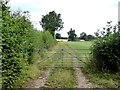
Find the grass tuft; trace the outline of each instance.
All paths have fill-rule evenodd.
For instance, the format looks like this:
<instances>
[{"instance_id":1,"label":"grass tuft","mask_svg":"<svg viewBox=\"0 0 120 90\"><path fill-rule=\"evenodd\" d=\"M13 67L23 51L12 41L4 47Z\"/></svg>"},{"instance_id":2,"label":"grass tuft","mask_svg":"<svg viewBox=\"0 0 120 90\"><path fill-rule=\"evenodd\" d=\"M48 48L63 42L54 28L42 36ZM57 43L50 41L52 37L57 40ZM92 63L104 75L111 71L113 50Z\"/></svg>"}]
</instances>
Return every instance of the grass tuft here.
<instances>
[{"instance_id":1,"label":"grass tuft","mask_svg":"<svg viewBox=\"0 0 120 90\"><path fill-rule=\"evenodd\" d=\"M58 68L56 69L54 69L51 75L48 77L47 82L45 85L45 87L51 88L49 87L58 88L73 88L76 84L75 77L74 76L74 72L76 72L72 69Z\"/></svg>"}]
</instances>

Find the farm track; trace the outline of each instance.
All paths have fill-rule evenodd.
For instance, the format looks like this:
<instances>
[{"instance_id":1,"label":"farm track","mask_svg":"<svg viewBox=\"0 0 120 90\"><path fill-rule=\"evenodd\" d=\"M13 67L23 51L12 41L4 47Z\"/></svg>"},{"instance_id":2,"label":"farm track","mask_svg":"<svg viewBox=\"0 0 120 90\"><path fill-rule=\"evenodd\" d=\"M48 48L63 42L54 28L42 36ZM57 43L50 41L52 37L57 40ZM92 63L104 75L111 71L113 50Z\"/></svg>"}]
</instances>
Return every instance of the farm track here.
<instances>
[{"instance_id":1,"label":"farm track","mask_svg":"<svg viewBox=\"0 0 120 90\"><path fill-rule=\"evenodd\" d=\"M75 75L76 75L77 84L76 88L93 88L93 86L85 77L80 68L75 68L75 73L76 71Z\"/></svg>"},{"instance_id":2,"label":"farm track","mask_svg":"<svg viewBox=\"0 0 120 90\"><path fill-rule=\"evenodd\" d=\"M79 63L75 63L75 66L77 66L72 68L75 70L75 75L74 73L76 80L76 84L78 84L73 87L75 88L93 88L93 85L90 83L89 82L85 77L81 70L81 68L75 68L79 65L76 65ZM36 80L31 81L27 87L25 88L36 88L45 87L43 86L47 83L47 79L51 74L52 76L52 72L54 68L48 68L48 69L44 71L43 75L38 77ZM73 61L79 62L78 61L78 59L76 58L69 58ZM59 48L57 47L62 48L60 46L56 46L55 48ZM72 55L75 56L75 54ZM69 49L68 46L67 48ZM71 56L70 54L69 56Z\"/></svg>"}]
</instances>

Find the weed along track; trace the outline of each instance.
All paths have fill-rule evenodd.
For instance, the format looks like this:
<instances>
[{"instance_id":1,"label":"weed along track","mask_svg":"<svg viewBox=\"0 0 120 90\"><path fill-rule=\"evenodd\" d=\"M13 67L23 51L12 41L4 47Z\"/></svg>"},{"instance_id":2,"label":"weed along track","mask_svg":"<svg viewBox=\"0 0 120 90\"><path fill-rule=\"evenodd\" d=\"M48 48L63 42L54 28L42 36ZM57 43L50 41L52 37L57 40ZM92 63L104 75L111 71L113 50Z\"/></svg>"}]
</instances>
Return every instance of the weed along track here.
<instances>
[{"instance_id":1,"label":"weed along track","mask_svg":"<svg viewBox=\"0 0 120 90\"><path fill-rule=\"evenodd\" d=\"M48 62L44 62L42 66L43 67L48 68L44 73L31 83L30 87L37 88L43 87L50 88L90 88L93 86L89 83L88 82L85 77L81 71L80 67L81 65L80 61L79 60L76 56L73 50L68 47L67 44L63 43L59 43L56 47L58 47L52 51L54 51L53 55L51 55L51 57L50 61L53 62L48 64L49 60L46 61Z\"/></svg>"},{"instance_id":2,"label":"weed along track","mask_svg":"<svg viewBox=\"0 0 120 90\"><path fill-rule=\"evenodd\" d=\"M52 88L50 87L57 88L75 88L73 87L77 84L76 83L74 75L75 71L73 68L55 68L52 72L50 76L49 76L45 85L45 87Z\"/></svg>"}]
</instances>

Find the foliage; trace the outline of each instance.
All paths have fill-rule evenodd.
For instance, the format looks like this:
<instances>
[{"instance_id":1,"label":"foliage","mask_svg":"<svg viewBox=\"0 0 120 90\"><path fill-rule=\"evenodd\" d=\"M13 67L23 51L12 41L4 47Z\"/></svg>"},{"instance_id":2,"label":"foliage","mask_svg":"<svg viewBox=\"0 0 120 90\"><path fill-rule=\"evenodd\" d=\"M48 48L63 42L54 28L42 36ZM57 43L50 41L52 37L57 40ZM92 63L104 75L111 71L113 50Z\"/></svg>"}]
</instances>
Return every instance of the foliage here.
<instances>
[{"instance_id":1,"label":"foliage","mask_svg":"<svg viewBox=\"0 0 120 90\"><path fill-rule=\"evenodd\" d=\"M38 49L43 47L44 46L48 48L50 48L48 47L54 44L52 43L55 43L52 36L49 32L45 32L46 34L45 36L43 32L42 32L35 30L29 19L29 12L27 11L22 12L18 11L13 12L13 14L10 10L10 7L7 6L7 0L6 2L2 2L2 64L2 79L3 83L2 87L3 89L15 87L14 86L15 83L22 74L22 72L25 68L27 65L28 67L31 65L35 62L33 57L35 53L39 51ZM46 43L44 43L43 36L47 39Z\"/></svg>"},{"instance_id":2,"label":"foliage","mask_svg":"<svg viewBox=\"0 0 120 90\"><path fill-rule=\"evenodd\" d=\"M111 22L108 22L108 26L107 24L105 29L104 27L105 33L102 37L101 37L96 40L93 45L92 49L93 61L92 61L95 65L96 68L100 71L106 70L108 71L115 72L119 71L120 61L120 47L119 49L120 45L120 34L119 29L118 31L115 24L115 26L111 26Z\"/></svg>"},{"instance_id":3,"label":"foliage","mask_svg":"<svg viewBox=\"0 0 120 90\"><path fill-rule=\"evenodd\" d=\"M2 4L0 0L0 74L2 71L1 72L2 68L2 32L1 34L2 26L2 12L1 7L2 9ZM2 78L0 78L0 89L2 86Z\"/></svg>"},{"instance_id":4,"label":"foliage","mask_svg":"<svg viewBox=\"0 0 120 90\"><path fill-rule=\"evenodd\" d=\"M61 38L61 34L60 33L56 33L56 39L60 39Z\"/></svg>"},{"instance_id":5,"label":"foliage","mask_svg":"<svg viewBox=\"0 0 120 90\"><path fill-rule=\"evenodd\" d=\"M53 45L55 41L53 38L53 37L50 33L49 31L45 31L44 33L43 31L43 38L44 44L44 48L48 48L47 49L52 46L53 46Z\"/></svg>"},{"instance_id":6,"label":"foliage","mask_svg":"<svg viewBox=\"0 0 120 90\"><path fill-rule=\"evenodd\" d=\"M80 34L79 40L80 39L82 39L87 41L95 39L96 38L92 35L88 35L84 32L83 32L81 33Z\"/></svg>"},{"instance_id":7,"label":"foliage","mask_svg":"<svg viewBox=\"0 0 120 90\"><path fill-rule=\"evenodd\" d=\"M55 11L51 11L53 12L50 12L44 16L44 14L41 21L40 22L40 26L41 24L44 30L49 30L50 33L54 36L55 31L57 30L61 30L63 27L63 23L61 18L61 14L57 14Z\"/></svg>"},{"instance_id":8,"label":"foliage","mask_svg":"<svg viewBox=\"0 0 120 90\"><path fill-rule=\"evenodd\" d=\"M75 40L77 36L75 33L75 30L73 30L72 27L68 33L68 41L75 41Z\"/></svg>"},{"instance_id":9,"label":"foliage","mask_svg":"<svg viewBox=\"0 0 120 90\"><path fill-rule=\"evenodd\" d=\"M80 35L80 39L86 40L87 36L88 35L84 32L83 31Z\"/></svg>"},{"instance_id":10,"label":"foliage","mask_svg":"<svg viewBox=\"0 0 120 90\"><path fill-rule=\"evenodd\" d=\"M94 40L96 38L92 35L87 35L86 41L87 40Z\"/></svg>"}]
</instances>

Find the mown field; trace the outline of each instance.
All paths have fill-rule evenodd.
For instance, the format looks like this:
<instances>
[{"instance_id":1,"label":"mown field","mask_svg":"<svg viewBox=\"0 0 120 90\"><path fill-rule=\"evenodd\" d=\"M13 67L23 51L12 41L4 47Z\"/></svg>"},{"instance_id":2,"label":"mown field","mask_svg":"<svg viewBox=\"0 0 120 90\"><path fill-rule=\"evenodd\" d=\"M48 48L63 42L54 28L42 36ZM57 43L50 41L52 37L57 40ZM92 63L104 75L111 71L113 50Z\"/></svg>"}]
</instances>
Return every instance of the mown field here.
<instances>
[{"instance_id":1,"label":"mown field","mask_svg":"<svg viewBox=\"0 0 120 90\"><path fill-rule=\"evenodd\" d=\"M93 43L93 41L82 41L80 42L67 42L67 45L72 49L73 49L77 57L84 62L86 62L86 59L88 61L90 57L91 50L90 50Z\"/></svg>"},{"instance_id":2,"label":"mown field","mask_svg":"<svg viewBox=\"0 0 120 90\"><path fill-rule=\"evenodd\" d=\"M76 49L89 49L91 46L93 42L94 41L81 41L79 42L67 42L67 43L71 48Z\"/></svg>"},{"instance_id":3,"label":"mown field","mask_svg":"<svg viewBox=\"0 0 120 90\"><path fill-rule=\"evenodd\" d=\"M93 83L95 87L100 88L118 88L120 82L120 78L119 73L115 73L115 74L107 72L99 72L96 70L95 69L92 65L91 67L90 60L91 62L91 58L79 58L82 60L86 62L82 68L81 68L83 72L89 80ZM78 56L82 57L80 56L81 54L79 53L87 53L91 51L89 50L79 50L82 49L90 49L93 42L94 43L93 41L92 41L86 41L82 42L69 42L67 43L69 47L74 48L72 49L77 49L74 51L80 54ZM87 56L84 54L82 54L82 56Z\"/></svg>"}]
</instances>

